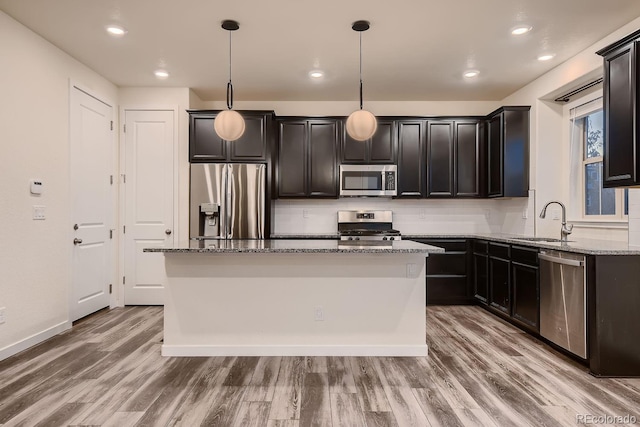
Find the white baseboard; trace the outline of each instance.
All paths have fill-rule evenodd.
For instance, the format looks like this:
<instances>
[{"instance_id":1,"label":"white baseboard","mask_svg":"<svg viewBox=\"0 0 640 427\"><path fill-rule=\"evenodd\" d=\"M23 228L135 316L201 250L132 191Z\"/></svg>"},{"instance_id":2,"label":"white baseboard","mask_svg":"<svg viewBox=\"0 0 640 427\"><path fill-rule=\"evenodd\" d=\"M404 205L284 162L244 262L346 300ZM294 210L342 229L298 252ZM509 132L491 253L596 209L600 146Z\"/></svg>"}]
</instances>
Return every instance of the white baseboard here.
<instances>
[{"instance_id":1,"label":"white baseboard","mask_svg":"<svg viewBox=\"0 0 640 427\"><path fill-rule=\"evenodd\" d=\"M65 321L51 327L39 333L35 334L20 341L0 349L0 361L12 356L44 341L72 327L72 322L68 321Z\"/></svg>"},{"instance_id":2,"label":"white baseboard","mask_svg":"<svg viewBox=\"0 0 640 427\"><path fill-rule=\"evenodd\" d=\"M284 345L266 346L231 346L209 345L162 345L162 356L179 357L244 356L363 356L396 357L402 356L417 357L423 357L428 355L428 345L400 345L378 346L349 346L331 345L309 346L288 346Z\"/></svg>"}]
</instances>

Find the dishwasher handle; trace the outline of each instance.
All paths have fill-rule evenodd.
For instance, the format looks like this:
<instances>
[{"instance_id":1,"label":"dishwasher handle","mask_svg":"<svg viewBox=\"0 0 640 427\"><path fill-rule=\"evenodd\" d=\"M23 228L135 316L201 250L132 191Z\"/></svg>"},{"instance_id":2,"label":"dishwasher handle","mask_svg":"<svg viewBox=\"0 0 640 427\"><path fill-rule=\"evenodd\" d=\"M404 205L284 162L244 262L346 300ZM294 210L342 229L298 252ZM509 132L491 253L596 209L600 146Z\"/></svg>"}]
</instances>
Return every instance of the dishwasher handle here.
<instances>
[{"instance_id":1,"label":"dishwasher handle","mask_svg":"<svg viewBox=\"0 0 640 427\"><path fill-rule=\"evenodd\" d=\"M574 260L570 259L566 259L552 256L542 253L538 254L539 259L561 264L578 267L580 267L584 266L584 261Z\"/></svg>"}]
</instances>

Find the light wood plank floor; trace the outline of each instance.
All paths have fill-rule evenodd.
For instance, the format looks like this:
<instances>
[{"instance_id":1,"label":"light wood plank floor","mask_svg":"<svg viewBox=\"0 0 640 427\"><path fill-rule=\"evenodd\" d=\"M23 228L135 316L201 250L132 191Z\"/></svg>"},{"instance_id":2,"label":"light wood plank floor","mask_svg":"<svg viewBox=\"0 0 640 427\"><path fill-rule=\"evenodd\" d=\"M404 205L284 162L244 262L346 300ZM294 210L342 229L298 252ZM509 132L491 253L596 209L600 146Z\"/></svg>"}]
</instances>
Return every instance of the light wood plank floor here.
<instances>
[{"instance_id":1,"label":"light wood plank floor","mask_svg":"<svg viewBox=\"0 0 640 427\"><path fill-rule=\"evenodd\" d=\"M597 379L590 376L585 368L477 307L429 307L427 311L427 339L431 352L427 358L324 357L265 357L165 358L160 356L162 332L162 309L158 307L129 307L96 313L81 321L70 330L0 363L0 424L29 426L87 425L126 426L395 426L576 426L578 414L634 416L640 421L640 379Z\"/></svg>"}]
</instances>

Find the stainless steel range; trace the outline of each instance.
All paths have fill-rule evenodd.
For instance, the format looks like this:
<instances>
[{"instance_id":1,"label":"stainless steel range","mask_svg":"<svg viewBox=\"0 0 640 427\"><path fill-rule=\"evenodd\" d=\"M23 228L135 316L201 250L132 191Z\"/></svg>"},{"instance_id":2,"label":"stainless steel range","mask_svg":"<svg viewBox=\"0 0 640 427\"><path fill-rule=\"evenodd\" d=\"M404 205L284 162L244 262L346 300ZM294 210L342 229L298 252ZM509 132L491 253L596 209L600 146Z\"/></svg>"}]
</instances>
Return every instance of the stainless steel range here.
<instances>
[{"instance_id":1,"label":"stainless steel range","mask_svg":"<svg viewBox=\"0 0 640 427\"><path fill-rule=\"evenodd\" d=\"M390 240L401 240L401 235L399 231L393 229L392 220L392 211L338 211L338 230L341 240L377 240L381 241Z\"/></svg>"}]
</instances>

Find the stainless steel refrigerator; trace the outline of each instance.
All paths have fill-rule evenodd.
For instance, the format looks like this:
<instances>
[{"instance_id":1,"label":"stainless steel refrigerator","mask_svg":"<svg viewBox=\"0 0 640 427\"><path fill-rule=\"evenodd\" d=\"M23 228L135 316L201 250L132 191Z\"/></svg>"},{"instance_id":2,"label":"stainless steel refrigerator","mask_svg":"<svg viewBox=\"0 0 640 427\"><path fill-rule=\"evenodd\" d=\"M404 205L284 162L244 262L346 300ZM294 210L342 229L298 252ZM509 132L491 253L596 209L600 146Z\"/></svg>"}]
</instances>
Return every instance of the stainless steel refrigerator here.
<instances>
[{"instance_id":1,"label":"stainless steel refrigerator","mask_svg":"<svg viewBox=\"0 0 640 427\"><path fill-rule=\"evenodd\" d=\"M265 227L265 182L266 164L251 164L215 163L200 164L192 163L191 167L190 190L190 238L226 239L263 239Z\"/></svg>"}]
</instances>

